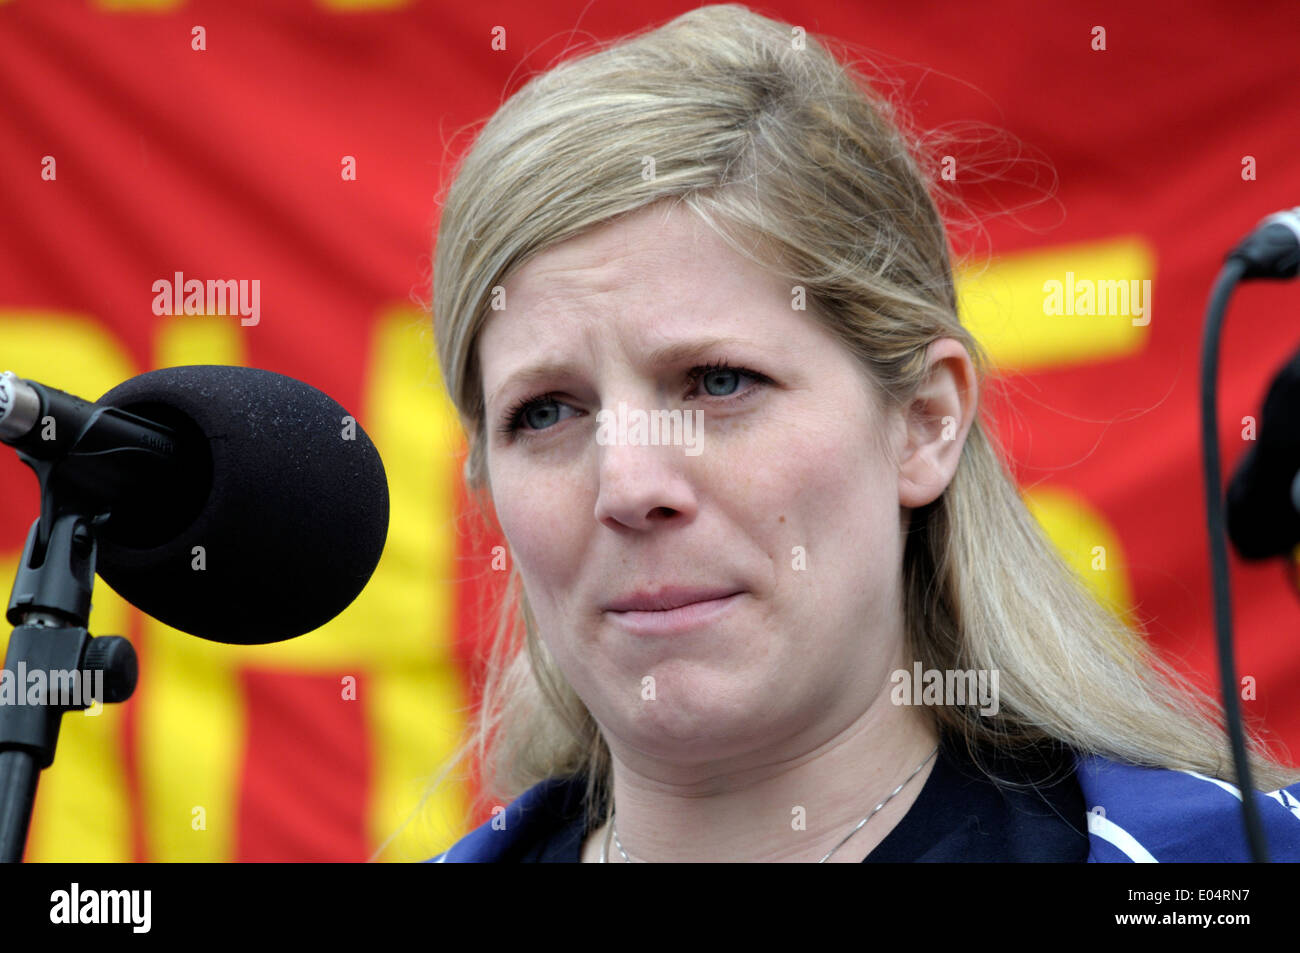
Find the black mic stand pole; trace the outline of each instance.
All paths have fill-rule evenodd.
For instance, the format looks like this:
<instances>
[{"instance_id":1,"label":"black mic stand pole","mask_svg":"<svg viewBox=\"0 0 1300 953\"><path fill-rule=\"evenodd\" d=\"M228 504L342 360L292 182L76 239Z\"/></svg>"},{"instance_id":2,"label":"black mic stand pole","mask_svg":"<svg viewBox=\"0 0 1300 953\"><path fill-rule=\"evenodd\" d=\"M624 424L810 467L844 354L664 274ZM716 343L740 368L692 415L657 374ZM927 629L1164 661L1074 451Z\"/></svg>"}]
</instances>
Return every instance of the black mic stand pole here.
<instances>
[{"instance_id":1,"label":"black mic stand pole","mask_svg":"<svg viewBox=\"0 0 1300 953\"><path fill-rule=\"evenodd\" d=\"M132 695L137 679L137 659L132 645L121 636L93 637L87 630L96 563L95 525L103 519L93 506L57 500L62 495L51 485L57 464L19 454L37 472L42 490L42 514L31 527L16 576L6 618L14 627L4 661L5 676L13 688L13 705L0 698L0 862L22 861L40 772L53 763L62 714L100 704L124 701ZM28 704L27 674L44 671L47 685L37 704ZM102 697L89 697L92 677L102 685ZM71 675L71 698L59 697L55 687L66 688Z\"/></svg>"}]
</instances>

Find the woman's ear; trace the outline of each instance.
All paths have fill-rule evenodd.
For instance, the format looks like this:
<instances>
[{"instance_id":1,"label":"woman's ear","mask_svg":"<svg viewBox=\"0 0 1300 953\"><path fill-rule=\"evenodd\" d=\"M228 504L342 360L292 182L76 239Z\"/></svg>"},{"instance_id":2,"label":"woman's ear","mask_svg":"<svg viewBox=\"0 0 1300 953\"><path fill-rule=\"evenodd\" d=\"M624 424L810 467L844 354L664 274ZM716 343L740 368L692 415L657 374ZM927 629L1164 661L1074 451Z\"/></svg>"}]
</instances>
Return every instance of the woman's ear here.
<instances>
[{"instance_id":1,"label":"woman's ear","mask_svg":"<svg viewBox=\"0 0 1300 953\"><path fill-rule=\"evenodd\" d=\"M900 444L896 449L899 471L899 501L901 506L913 508L928 504L940 496L955 474L967 433L975 418L978 392L974 366L964 346L953 338L943 338L929 345L926 356L927 376L908 407L903 412Z\"/></svg>"}]
</instances>

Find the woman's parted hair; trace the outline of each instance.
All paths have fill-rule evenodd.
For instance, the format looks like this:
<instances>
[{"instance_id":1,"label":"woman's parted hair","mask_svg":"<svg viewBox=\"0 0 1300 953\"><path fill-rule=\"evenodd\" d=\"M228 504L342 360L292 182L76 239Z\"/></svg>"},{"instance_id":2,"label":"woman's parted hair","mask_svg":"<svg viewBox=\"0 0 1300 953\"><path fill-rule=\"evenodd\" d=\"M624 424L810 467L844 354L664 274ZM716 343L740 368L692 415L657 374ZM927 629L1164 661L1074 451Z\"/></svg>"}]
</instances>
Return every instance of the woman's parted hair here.
<instances>
[{"instance_id":1,"label":"woman's parted hair","mask_svg":"<svg viewBox=\"0 0 1300 953\"><path fill-rule=\"evenodd\" d=\"M947 336L967 347L982 385L990 369L988 357L958 319L948 235L937 205L938 169L891 104L812 36L733 4L695 9L650 32L599 47L532 78L486 123L444 197L434 262L433 311L439 366L469 439L464 477L487 511L491 501L484 462L486 421L476 342L496 289L516 267L553 244L658 201L684 206L700 216L736 251L806 289L810 309L858 357L883 406L904 405L922 383L927 345ZM1141 635L1096 600L1056 551L1026 508L978 414L949 487L935 502L912 511L903 563L906 650L927 669L999 671L1000 711L985 717L973 706L933 707L940 729L972 750L987 743L1011 751L1033 742L1059 741L1083 753L1235 780L1220 706L1150 650ZM610 755L594 720L540 642L517 572L512 569L472 734L446 769L473 755L481 765L484 802L499 803L548 778L586 773L591 823L603 812L610 781ZM1298 773L1268 758L1258 737L1250 737L1255 782L1267 791L1293 783Z\"/></svg>"}]
</instances>

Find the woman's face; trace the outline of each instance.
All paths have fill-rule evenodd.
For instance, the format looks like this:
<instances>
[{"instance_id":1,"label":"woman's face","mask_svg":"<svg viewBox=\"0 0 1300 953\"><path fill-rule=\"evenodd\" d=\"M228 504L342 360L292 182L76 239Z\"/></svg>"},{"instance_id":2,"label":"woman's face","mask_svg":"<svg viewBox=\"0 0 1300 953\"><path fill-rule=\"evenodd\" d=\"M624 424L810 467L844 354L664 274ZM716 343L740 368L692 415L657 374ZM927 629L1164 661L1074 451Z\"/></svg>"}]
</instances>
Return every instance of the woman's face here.
<instances>
[{"instance_id":1,"label":"woman's face","mask_svg":"<svg viewBox=\"0 0 1300 953\"><path fill-rule=\"evenodd\" d=\"M616 756L684 765L760 759L787 745L828 740L888 694L890 673L903 665L900 578L905 508L937 496L947 478L921 489L880 451L873 437L907 455L911 443L901 413L878 414L858 363L808 312L794 309L791 287L737 254L687 210L652 207L549 249L529 261L505 281L506 307L490 316L479 342L488 424L487 467L493 501L542 637L564 675L597 720ZM639 412L694 411L695 431L677 430L678 445L653 444L631 426ZM651 608L693 599L710 600L672 613ZM599 433L597 413L614 411L613 423ZM620 404L627 410L627 429L617 428Z\"/></svg>"}]
</instances>

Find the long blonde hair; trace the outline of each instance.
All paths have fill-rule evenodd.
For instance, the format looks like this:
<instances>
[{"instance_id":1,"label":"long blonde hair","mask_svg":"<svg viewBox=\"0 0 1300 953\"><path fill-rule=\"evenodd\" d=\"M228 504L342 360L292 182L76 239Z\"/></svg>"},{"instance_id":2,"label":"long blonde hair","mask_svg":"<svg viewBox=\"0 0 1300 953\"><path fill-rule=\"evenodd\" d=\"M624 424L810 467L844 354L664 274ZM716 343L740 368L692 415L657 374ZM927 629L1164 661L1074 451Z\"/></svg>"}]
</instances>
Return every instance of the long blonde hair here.
<instances>
[{"instance_id":1,"label":"long blonde hair","mask_svg":"<svg viewBox=\"0 0 1300 953\"><path fill-rule=\"evenodd\" d=\"M860 361L883 404L903 407L922 382L926 346L945 336L962 342L976 366L982 394L989 358L958 318L948 234L939 211L937 163L923 151L899 110L815 38L735 4L698 8L646 33L604 45L533 77L489 119L461 164L443 202L434 263L433 311L438 361L468 438L465 481L489 513L482 384L474 347L495 287L530 257L567 238L657 201L679 204L696 213L741 254L805 287L813 310ZM1010 751L1027 743L1056 740L1086 754L1236 780L1219 705L1152 652L1139 633L1096 599L1054 548L1025 506L985 424L976 415L951 484L934 503L912 511L903 565L906 647L927 669L999 671L1000 712L983 717L971 706L933 709L944 734ZM593 821L609 793L610 756L597 724L540 642L517 572L512 570L471 735L452 763L473 755L481 766L485 801L507 800L546 778L584 773ZM1249 737L1255 782L1267 791L1294 782L1298 772L1268 758L1258 736Z\"/></svg>"}]
</instances>

